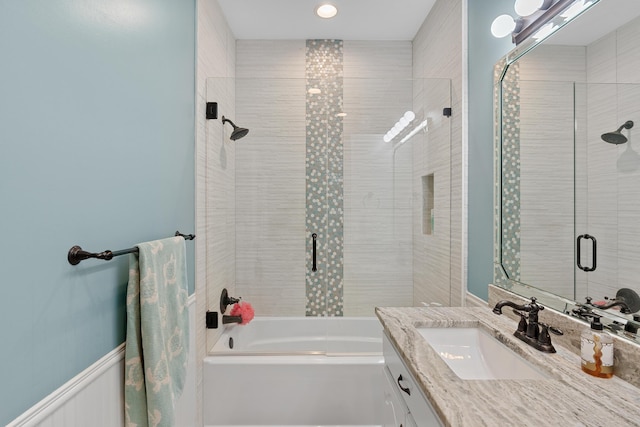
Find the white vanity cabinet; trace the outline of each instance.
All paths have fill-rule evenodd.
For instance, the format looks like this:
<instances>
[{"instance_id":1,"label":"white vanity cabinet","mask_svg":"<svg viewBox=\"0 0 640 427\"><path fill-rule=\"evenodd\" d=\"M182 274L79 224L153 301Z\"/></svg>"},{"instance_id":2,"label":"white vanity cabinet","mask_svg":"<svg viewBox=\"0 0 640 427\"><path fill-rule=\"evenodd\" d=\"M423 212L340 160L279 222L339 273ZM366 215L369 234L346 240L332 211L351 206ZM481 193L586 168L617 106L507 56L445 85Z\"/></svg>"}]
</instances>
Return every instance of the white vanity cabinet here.
<instances>
[{"instance_id":1,"label":"white vanity cabinet","mask_svg":"<svg viewBox=\"0 0 640 427\"><path fill-rule=\"evenodd\" d=\"M383 353L385 361L385 376L387 380L385 394L385 403L390 406L386 412L394 417L389 416L384 425L386 427L411 427L415 426L426 427L441 427L443 426L432 407L416 384L395 348L385 334L383 338Z\"/></svg>"}]
</instances>

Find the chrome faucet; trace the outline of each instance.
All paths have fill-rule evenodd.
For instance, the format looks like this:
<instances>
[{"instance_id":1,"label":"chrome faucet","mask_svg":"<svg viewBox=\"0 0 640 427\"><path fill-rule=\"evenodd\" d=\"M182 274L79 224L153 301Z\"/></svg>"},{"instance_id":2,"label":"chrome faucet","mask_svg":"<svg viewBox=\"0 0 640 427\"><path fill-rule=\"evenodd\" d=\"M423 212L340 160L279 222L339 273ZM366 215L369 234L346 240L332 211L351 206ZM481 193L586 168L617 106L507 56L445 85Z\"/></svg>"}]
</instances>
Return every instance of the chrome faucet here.
<instances>
[{"instance_id":1,"label":"chrome faucet","mask_svg":"<svg viewBox=\"0 0 640 427\"><path fill-rule=\"evenodd\" d=\"M551 342L549 331L557 335L563 335L562 331L538 321L538 313L545 308L536 302L536 297L531 297L531 303L520 305L508 300L503 300L497 303L493 309L493 312L498 315L502 315L502 308L508 306L514 309L514 312L520 316L520 321L514 335L531 346L543 352L555 353L556 351ZM526 315L520 311L529 313Z\"/></svg>"}]
</instances>

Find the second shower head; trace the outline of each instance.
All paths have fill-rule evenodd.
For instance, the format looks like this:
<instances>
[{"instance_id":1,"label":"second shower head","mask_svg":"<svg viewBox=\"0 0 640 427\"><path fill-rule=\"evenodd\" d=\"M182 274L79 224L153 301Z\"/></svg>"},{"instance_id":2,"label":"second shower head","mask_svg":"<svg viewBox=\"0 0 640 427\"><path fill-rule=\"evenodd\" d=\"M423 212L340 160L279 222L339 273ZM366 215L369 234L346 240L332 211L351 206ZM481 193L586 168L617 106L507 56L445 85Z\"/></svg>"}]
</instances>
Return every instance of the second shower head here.
<instances>
[{"instance_id":1,"label":"second shower head","mask_svg":"<svg viewBox=\"0 0 640 427\"><path fill-rule=\"evenodd\" d=\"M634 121L627 121L622 125L615 131L602 134L601 137L603 141L613 144L617 145L626 143L629 140L622 133L622 129L631 129L634 125Z\"/></svg>"},{"instance_id":2,"label":"second shower head","mask_svg":"<svg viewBox=\"0 0 640 427\"><path fill-rule=\"evenodd\" d=\"M239 127L234 124L231 120L226 118L222 115L222 121L223 125L227 122L228 122L232 125L233 129L232 134L231 132L230 139L234 141L235 141L247 135L249 131L249 129Z\"/></svg>"}]
</instances>

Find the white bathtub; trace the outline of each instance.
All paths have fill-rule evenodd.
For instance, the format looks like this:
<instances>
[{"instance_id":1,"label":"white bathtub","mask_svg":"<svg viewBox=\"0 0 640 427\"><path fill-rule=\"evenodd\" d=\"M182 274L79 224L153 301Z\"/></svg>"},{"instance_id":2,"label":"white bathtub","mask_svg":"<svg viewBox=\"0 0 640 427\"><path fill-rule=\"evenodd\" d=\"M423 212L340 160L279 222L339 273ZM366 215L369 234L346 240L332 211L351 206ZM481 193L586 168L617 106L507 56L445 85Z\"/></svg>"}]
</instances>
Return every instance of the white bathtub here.
<instances>
[{"instance_id":1,"label":"white bathtub","mask_svg":"<svg viewBox=\"0 0 640 427\"><path fill-rule=\"evenodd\" d=\"M257 318L245 326L235 325L228 328L204 360L204 425L209 426L379 426L384 424L385 408L382 344L382 328L376 318ZM229 348L229 338L233 338L233 348Z\"/></svg>"}]
</instances>

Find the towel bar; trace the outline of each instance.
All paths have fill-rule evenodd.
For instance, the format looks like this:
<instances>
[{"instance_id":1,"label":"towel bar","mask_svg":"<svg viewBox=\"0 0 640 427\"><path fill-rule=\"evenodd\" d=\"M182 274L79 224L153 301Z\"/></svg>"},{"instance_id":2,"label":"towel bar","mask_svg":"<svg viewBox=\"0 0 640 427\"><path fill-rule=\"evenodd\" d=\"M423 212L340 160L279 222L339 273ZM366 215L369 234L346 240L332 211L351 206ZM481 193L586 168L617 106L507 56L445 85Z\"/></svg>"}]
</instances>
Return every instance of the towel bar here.
<instances>
[{"instance_id":1,"label":"towel bar","mask_svg":"<svg viewBox=\"0 0 640 427\"><path fill-rule=\"evenodd\" d=\"M72 265L77 265L83 260L90 258L95 258L105 260L110 260L114 257L126 254L139 252L137 247L115 251L108 250L98 253L93 253L85 251L79 246L75 245L69 250L67 258L69 263ZM193 240L196 236L193 234L183 234L176 230L175 236L181 236L186 240Z\"/></svg>"}]
</instances>

